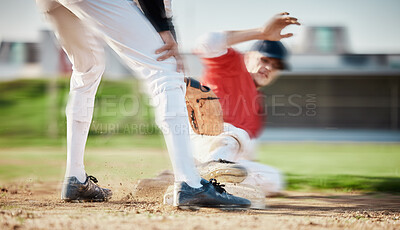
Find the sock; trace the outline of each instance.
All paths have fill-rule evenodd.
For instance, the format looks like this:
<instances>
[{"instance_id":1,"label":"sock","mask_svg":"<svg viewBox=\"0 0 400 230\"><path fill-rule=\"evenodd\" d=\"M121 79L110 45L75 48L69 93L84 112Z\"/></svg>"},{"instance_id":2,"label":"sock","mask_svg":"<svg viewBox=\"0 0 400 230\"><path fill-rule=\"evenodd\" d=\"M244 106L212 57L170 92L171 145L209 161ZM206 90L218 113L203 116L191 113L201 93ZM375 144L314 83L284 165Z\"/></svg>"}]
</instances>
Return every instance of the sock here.
<instances>
[{"instance_id":1,"label":"sock","mask_svg":"<svg viewBox=\"0 0 400 230\"><path fill-rule=\"evenodd\" d=\"M90 125L90 122L86 122L74 121L67 120L67 163L65 177L70 177L74 176L82 183L86 181L86 175L84 167L84 151Z\"/></svg>"},{"instance_id":2,"label":"sock","mask_svg":"<svg viewBox=\"0 0 400 230\"><path fill-rule=\"evenodd\" d=\"M164 138L167 145L168 150L171 162L173 167L175 178L175 182L185 181L190 187L196 188L203 187L200 183L201 178L195 166L193 157L190 150L190 140L187 134L186 135L177 133L175 133L172 131L164 135ZM187 120L183 119L174 119L174 121L169 121L170 127L174 127L172 130L184 129L181 124ZM184 133L186 131L180 130ZM175 123L174 125L170 123Z\"/></svg>"},{"instance_id":3,"label":"sock","mask_svg":"<svg viewBox=\"0 0 400 230\"><path fill-rule=\"evenodd\" d=\"M165 91L157 95L158 104L156 106L158 124L164 134L164 138L167 146L175 177L175 182L185 181L190 186L194 188L202 187L200 182L201 178L195 166L190 143L189 132L189 126L185 101L184 100L184 95L182 89L178 88Z\"/></svg>"}]
</instances>

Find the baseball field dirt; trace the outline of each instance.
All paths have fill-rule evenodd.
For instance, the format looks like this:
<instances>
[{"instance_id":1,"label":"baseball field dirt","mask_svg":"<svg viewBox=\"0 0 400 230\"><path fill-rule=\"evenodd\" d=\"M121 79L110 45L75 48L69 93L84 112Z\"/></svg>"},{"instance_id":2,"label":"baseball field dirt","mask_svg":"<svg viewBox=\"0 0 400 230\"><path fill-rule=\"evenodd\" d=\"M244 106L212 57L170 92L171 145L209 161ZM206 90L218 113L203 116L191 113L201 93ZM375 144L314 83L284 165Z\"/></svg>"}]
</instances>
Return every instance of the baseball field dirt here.
<instances>
[{"instance_id":1,"label":"baseball field dirt","mask_svg":"<svg viewBox=\"0 0 400 230\"><path fill-rule=\"evenodd\" d=\"M337 192L303 192L287 191L282 197L266 198L267 208L263 210L248 210L226 211L205 208L197 211L189 211L181 210L162 204L162 194L168 185L168 181L161 182L159 187L155 184L138 190L136 182L123 181L118 183L105 185L113 189L114 195L110 201L105 203L64 203L59 198L60 182L39 182L31 183L27 182L19 183L10 182L1 188L0 197L0 229L198 229L319 229L323 228L334 229L400 229L400 196L380 193L369 194L354 192L349 193Z\"/></svg>"}]
</instances>

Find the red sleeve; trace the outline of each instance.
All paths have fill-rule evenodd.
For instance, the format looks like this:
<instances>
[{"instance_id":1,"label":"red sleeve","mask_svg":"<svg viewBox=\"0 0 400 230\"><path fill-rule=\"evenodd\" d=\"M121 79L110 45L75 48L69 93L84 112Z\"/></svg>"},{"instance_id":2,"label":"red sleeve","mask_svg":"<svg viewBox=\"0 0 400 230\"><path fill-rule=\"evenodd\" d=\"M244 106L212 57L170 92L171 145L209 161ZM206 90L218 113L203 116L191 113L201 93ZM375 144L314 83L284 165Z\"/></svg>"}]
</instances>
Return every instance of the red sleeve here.
<instances>
[{"instance_id":1,"label":"red sleeve","mask_svg":"<svg viewBox=\"0 0 400 230\"><path fill-rule=\"evenodd\" d=\"M229 48L227 53L221 56L213 58L202 58L202 61L205 67L204 76L209 79L214 77L223 78L229 78L240 77L237 73L243 71L243 67L245 70L246 68L244 64L244 59L243 55L239 52L231 48Z\"/></svg>"}]
</instances>

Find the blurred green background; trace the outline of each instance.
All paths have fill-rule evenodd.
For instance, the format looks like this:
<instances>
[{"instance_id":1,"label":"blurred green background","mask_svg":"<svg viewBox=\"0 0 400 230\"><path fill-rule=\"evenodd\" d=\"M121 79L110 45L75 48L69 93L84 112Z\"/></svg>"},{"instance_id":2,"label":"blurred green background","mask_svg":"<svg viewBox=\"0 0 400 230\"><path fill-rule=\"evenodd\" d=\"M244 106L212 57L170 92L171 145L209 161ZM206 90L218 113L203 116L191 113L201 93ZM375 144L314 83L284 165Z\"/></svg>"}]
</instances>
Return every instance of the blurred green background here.
<instances>
[{"instance_id":1,"label":"blurred green background","mask_svg":"<svg viewBox=\"0 0 400 230\"><path fill-rule=\"evenodd\" d=\"M22 181L60 181L63 177L66 155L66 134L65 109L69 87L68 79L48 80L25 80L0 82L0 186L10 183ZM106 181L130 181L154 176L162 170L171 168L162 136L154 123L154 116L147 97L141 92L138 81L132 79L121 81L102 81L97 94L93 122L90 131L85 159L87 171ZM288 143L259 143L258 154L260 162L276 167L285 173L289 190L322 190L379 192L400 192L400 143L345 143L292 142Z\"/></svg>"}]
</instances>

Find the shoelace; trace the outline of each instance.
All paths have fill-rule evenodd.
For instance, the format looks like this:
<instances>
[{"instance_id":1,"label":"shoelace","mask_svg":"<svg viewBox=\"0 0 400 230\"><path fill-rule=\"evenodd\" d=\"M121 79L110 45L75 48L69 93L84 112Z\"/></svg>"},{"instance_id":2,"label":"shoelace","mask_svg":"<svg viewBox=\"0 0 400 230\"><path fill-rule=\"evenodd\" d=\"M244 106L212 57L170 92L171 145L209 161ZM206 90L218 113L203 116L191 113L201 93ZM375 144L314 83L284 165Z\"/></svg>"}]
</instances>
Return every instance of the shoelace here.
<instances>
[{"instance_id":1,"label":"shoelace","mask_svg":"<svg viewBox=\"0 0 400 230\"><path fill-rule=\"evenodd\" d=\"M95 177L90 175L90 176L87 177L95 183L99 182L98 181Z\"/></svg>"},{"instance_id":2,"label":"shoelace","mask_svg":"<svg viewBox=\"0 0 400 230\"><path fill-rule=\"evenodd\" d=\"M216 179L212 178L209 181L215 188L217 192L222 193L226 192L226 190L222 187L226 187L224 186L226 185L218 183Z\"/></svg>"},{"instance_id":3,"label":"shoelace","mask_svg":"<svg viewBox=\"0 0 400 230\"><path fill-rule=\"evenodd\" d=\"M223 163L234 164L234 162L226 160L220 158L219 160L218 158L218 162Z\"/></svg>"}]
</instances>

